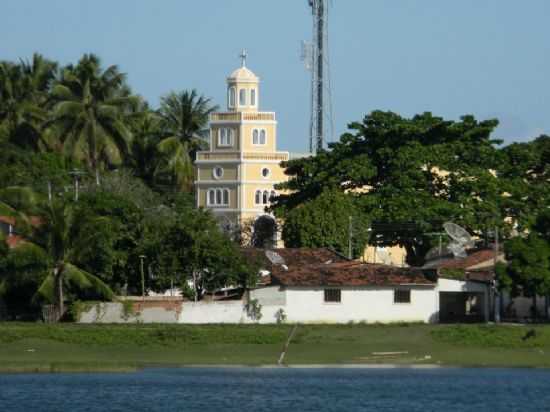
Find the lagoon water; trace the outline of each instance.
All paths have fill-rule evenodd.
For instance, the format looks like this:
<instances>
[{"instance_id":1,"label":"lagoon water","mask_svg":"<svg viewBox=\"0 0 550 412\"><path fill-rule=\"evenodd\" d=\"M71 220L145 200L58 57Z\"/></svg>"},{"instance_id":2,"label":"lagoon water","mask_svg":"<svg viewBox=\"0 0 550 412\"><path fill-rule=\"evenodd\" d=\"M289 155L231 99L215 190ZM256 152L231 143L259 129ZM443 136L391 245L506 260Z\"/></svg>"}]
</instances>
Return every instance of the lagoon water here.
<instances>
[{"instance_id":1,"label":"lagoon water","mask_svg":"<svg viewBox=\"0 0 550 412\"><path fill-rule=\"evenodd\" d=\"M221 412L240 411L438 411L550 411L550 371L521 369L465 369L455 368L419 369L379 369L211 368L183 368L179 369L147 369L136 373L114 374L89 374L71 373L49 374L0 374L0 411L181 411Z\"/></svg>"}]
</instances>

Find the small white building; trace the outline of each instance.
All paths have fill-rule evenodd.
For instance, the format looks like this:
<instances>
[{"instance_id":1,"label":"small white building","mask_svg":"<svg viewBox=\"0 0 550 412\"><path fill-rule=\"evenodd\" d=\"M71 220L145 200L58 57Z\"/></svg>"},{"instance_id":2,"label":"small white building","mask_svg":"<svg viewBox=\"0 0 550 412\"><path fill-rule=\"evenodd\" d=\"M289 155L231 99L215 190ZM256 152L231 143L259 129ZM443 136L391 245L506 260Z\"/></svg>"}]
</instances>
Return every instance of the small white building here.
<instances>
[{"instance_id":1,"label":"small white building","mask_svg":"<svg viewBox=\"0 0 550 412\"><path fill-rule=\"evenodd\" d=\"M363 322L367 323L416 322L434 323L441 321L487 321L489 317L490 282L483 279L447 279L440 277L433 271L348 261L325 249L281 249L276 251L286 264L266 264L263 269L270 272L269 281L262 287L250 291L248 299L261 305L262 312L261 323L271 323L280 318L282 312L287 322L314 323L336 323Z\"/></svg>"}]
</instances>

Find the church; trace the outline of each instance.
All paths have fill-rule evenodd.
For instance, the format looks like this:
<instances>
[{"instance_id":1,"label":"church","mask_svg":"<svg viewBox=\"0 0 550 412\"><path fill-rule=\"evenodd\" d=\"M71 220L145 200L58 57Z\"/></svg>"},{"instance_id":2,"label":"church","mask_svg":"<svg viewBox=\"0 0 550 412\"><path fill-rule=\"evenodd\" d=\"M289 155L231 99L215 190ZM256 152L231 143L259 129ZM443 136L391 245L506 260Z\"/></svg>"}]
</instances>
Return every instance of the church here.
<instances>
[{"instance_id":1,"label":"church","mask_svg":"<svg viewBox=\"0 0 550 412\"><path fill-rule=\"evenodd\" d=\"M277 151L277 124L275 112L260 111L260 79L246 65L246 53L242 52L242 65L232 72L227 79L227 111L212 113L210 119L210 141L209 150L197 152L195 161L196 173L196 205L211 210L226 230L235 230L248 226L257 230L259 224L270 233L268 243L260 246L275 246L280 244L280 238L274 218L265 211L272 198L277 195L275 184L288 180L280 163L289 159L289 152Z\"/></svg>"}]
</instances>

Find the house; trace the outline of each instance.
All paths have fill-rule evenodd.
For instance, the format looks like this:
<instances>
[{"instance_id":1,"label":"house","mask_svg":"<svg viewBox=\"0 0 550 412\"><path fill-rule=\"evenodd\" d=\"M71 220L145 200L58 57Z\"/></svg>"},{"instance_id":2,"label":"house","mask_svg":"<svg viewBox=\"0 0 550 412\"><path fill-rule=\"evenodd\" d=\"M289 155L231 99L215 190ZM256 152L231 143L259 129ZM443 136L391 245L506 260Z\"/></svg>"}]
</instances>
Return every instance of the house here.
<instances>
[{"instance_id":1,"label":"house","mask_svg":"<svg viewBox=\"0 0 550 412\"><path fill-rule=\"evenodd\" d=\"M249 292L248 301L255 300L262 307L263 315L259 322L271 323L283 314L288 322L312 323L383 322L421 322L432 323L442 321L488 321L490 312L490 281L480 273L476 276L454 279L438 275L438 271L349 261L327 250L278 249L274 252L281 257L279 264L271 264L262 268L269 272L269 281Z\"/></svg>"}]
</instances>

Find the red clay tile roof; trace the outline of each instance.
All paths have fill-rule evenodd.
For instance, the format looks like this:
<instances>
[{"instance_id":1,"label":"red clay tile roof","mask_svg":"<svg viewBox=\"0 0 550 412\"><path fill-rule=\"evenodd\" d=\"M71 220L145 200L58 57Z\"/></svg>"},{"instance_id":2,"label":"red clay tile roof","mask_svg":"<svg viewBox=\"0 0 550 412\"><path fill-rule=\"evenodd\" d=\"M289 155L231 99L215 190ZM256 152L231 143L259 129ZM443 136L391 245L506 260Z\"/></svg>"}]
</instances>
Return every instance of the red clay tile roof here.
<instances>
[{"instance_id":1,"label":"red clay tile roof","mask_svg":"<svg viewBox=\"0 0 550 412\"><path fill-rule=\"evenodd\" d=\"M385 286L415 284L432 286L435 285L435 281L428 279L419 269L393 267L384 265L353 262L346 261L328 264L320 264L291 268L286 271L278 266L272 275L273 283L285 286L305 286L309 287L326 286Z\"/></svg>"},{"instance_id":2,"label":"red clay tile roof","mask_svg":"<svg viewBox=\"0 0 550 412\"><path fill-rule=\"evenodd\" d=\"M342 262L348 260L337 254L337 253L326 248L279 248L277 249L272 249L272 251L280 255L284 260L287 267L291 268L297 266L311 265L325 263L329 261L336 262ZM261 269L263 269L271 271L273 266L271 262L266 256L264 249L252 248L241 248L241 251L247 260L253 263L261 265Z\"/></svg>"},{"instance_id":3,"label":"red clay tile roof","mask_svg":"<svg viewBox=\"0 0 550 412\"><path fill-rule=\"evenodd\" d=\"M454 269L466 269L484 262L491 261L494 259L495 252L491 249L483 249L481 250L469 251L467 257L455 259L451 258L437 263L432 267L441 269L445 268Z\"/></svg>"}]
</instances>

